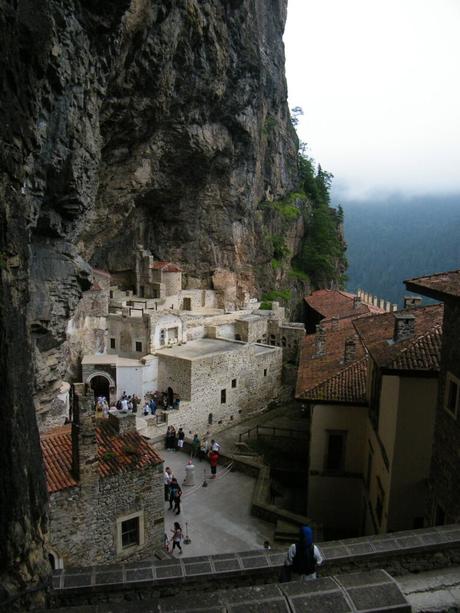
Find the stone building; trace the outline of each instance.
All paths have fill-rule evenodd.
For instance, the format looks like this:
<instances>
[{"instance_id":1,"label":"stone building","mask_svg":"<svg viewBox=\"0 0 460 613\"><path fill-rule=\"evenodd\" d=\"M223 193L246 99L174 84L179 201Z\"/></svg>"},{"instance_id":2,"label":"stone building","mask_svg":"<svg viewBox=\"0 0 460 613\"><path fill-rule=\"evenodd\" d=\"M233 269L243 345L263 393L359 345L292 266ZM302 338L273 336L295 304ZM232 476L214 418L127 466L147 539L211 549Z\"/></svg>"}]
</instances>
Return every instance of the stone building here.
<instances>
[{"instance_id":1,"label":"stone building","mask_svg":"<svg viewBox=\"0 0 460 613\"><path fill-rule=\"evenodd\" d=\"M432 459L429 486L429 502L427 510L427 519L430 525L439 525L460 521L460 270L411 279L405 282L407 289L444 302L444 316L442 330L442 346L440 360L440 373Z\"/></svg>"},{"instance_id":2,"label":"stone building","mask_svg":"<svg viewBox=\"0 0 460 613\"><path fill-rule=\"evenodd\" d=\"M137 432L133 415L113 416L96 424L92 413L75 410L73 423L42 433L41 442L49 495L49 543L50 559L55 568L101 564L148 556L157 548L161 547L164 531L163 478L163 460Z\"/></svg>"},{"instance_id":3,"label":"stone building","mask_svg":"<svg viewBox=\"0 0 460 613\"><path fill-rule=\"evenodd\" d=\"M308 503L308 513L314 519L324 521L325 533L332 537L408 529L422 526L426 505L426 484L429 473L439 370L442 307L436 305L381 314L362 316L350 321L324 323L315 336L307 335L302 346L296 393L297 399L311 408L311 434Z\"/></svg>"}]
</instances>

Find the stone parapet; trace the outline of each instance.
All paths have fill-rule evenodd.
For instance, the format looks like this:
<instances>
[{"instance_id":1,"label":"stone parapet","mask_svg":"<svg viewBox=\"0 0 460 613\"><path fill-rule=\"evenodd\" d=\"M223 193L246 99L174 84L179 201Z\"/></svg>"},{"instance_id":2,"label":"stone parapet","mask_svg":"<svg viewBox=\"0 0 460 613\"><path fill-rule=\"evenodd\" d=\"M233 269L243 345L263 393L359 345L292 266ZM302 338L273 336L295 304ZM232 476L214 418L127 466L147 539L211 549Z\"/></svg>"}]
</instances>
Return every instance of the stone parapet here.
<instances>
[{"instance_id":1,"label":"stone parapet","mask_svg":"<svg viewBox=\"0 0 460 613\"><path fill-rule=\"evenodd\" d=\"M143 598L196 590L200 586L228 587L262 583L277 582L287 553L270 550L254 550L252 551L166 560L149 559L107 567L76 568L55 572L53 577L54 595L55 602L62 604L96 602L100 599L117 601L125 591L134 591ZM321 577L333 577L338 574L357 570L370 576L378 569L383 569L394 576L436 568L443 568L460 564L460 524L328 542L317 543L325 561L321 569ZM315 582L315 586L321 587L320 582Z\"/></svg>"}]
</instances>

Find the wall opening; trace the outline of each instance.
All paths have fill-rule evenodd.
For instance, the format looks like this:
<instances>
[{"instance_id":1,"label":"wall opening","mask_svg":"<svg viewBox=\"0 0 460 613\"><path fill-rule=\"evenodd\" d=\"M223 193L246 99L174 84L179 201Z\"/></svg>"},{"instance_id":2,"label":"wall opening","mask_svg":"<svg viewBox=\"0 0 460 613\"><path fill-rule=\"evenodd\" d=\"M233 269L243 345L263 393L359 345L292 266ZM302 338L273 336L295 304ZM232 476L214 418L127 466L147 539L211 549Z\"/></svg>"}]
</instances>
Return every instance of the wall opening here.
<instances>
[{"instance_id":1,"label":"wall opening","mask_svg":"<svg viewBox=\"0 0 460 613\"><path fill-rule=\"evenodd\" d=\"M226 402L226 389L222 389L224 390L221 390L221 404L225 404Z\"/></svg>"},{"instance_id":2,"label":"wall opening","mask_svg":"<svg viewBox=\"0 0 460 613\"><path fill-rule=\"evenodd\" d=\"M95 400L97 397L104 396L109 401L110 395L110 384L109 379L103 376L96 376L91 379L90 386L93 391Z\"/></svg>"}]
</instances>

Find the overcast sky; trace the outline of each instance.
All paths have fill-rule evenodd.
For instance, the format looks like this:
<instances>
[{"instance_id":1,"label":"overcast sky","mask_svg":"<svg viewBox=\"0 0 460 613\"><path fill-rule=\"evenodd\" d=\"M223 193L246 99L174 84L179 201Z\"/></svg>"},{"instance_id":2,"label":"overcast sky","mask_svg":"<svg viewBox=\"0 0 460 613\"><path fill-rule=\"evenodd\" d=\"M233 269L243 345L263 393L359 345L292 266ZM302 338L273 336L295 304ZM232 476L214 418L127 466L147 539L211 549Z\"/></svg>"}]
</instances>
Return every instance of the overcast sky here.
<instances>
[{"instance_id":1,"label":"overcast sky","mask_svg":"<svg viewBox=\"0 0 460 613\"><path fill-rule=\"evenodd\" d=\"M460 0L288 0L288 17L284 39L286 48L289 106L302 106L304 114L297 129L301 139L309 144L309 154L335 175L334 186L352 197L366 196L376 191L401 191L406 194L460 192Z\"/></svg>"}]
</instances>

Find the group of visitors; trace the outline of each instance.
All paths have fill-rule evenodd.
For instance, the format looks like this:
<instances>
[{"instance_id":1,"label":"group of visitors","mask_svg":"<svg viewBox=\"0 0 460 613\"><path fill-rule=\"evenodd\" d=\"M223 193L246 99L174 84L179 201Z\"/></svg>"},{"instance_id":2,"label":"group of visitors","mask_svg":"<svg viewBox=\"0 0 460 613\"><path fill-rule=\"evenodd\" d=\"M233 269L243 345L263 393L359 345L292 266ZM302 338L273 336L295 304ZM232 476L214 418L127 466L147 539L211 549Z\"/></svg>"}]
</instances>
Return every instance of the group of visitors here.
<instances>
[{"instance_id":1,"label":"group of visitors","mask_svg":"<svg viewBox=\"0 0 460 613\"><path fill-rule=\"evenodd\" d=\"M141 401L139 397L135 394L131 395L127 395L126 391L123 391L122 396L116 401L115 408L119 411L123 413L132 413L137 414L137 409Z\"/></svg>"},{"instance_id":2,"label":"group of visitors","mask_svg":"<svg viewBox=\"0 0 460 613\"><path fill-rule=\"evenodd\" d=\"M181 501L182 491L179 484L170 467L166 467L164 475L164 492L165 502L169 502L169 510L173 510L176 514L176 515L180 514L181 509L180 505Z\"/></svg>"},{"instance_id":3,"label":"group of visitors","mask_svg":"<svg viewBox=\"0 0 460 613\"><path fill-rule=\"evenodd\" d=\"M165 439L165 449L168 450L177 451L178 449L182 449L184 445L185 435L183 428L179 428L177 432L174 426L168 426Z\"/></svg>"}]
</instances>

